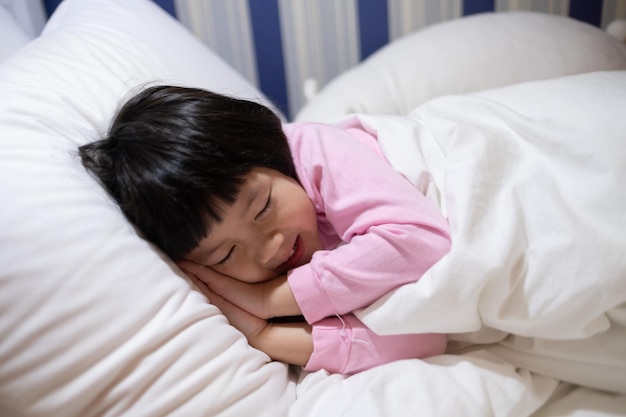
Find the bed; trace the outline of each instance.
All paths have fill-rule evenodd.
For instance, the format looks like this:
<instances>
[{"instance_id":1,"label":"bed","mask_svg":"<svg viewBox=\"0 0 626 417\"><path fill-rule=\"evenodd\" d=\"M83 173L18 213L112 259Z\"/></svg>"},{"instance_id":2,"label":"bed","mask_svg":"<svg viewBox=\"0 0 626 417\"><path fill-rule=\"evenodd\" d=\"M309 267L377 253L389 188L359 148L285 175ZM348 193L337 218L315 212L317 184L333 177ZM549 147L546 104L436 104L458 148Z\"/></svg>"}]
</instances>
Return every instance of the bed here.
<instances>
[{"instance_id":1,"label":"bed","mask_svg":"<svg viewBox=\"0 0 626 417\"><path fill-rule=\"evenodd\" d=\"M0 416L56 416L328 416L610 416L626 416L626 136L626 46L599 29L561 17L527 13L481 15L428 28L390 45L313 96L295 119L337 123L356 122L377 135L391 163L438 204L451 222L453 247L417 284L404 285L357 314L378 333L438 331L451 334L446 355L391 363L352 376L306 373L274 361L251 347L167 257L142 238L80 164L75 148L102 135L120 102L135 88L156 82L191 85L256 100L272 107L272 102L152 2L145 0L64 0L39 37L9 53L0 68ZM453 41L459 37L476 40L474 49L461 48ZM532 32L533 44L513 41Z\"/></svg>"}]
</instances>

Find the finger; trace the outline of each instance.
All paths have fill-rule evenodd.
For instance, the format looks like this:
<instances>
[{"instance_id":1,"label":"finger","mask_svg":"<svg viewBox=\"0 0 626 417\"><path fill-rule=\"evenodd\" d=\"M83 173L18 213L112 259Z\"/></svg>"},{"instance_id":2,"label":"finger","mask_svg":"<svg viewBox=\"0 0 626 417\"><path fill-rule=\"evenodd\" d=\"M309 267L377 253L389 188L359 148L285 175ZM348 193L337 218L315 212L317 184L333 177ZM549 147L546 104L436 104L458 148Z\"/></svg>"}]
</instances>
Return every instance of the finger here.
<instances>
[{"instance_id":1,"label":"finger","mask_svg":"<svg viewBox=\"0 0 626 417\"><path fill-rule=\"evenodd\" d=\"M220 295L212 291L205 282L201 281L198 277L193 274L186 271L187 274L200 291L205 295L210 303L219 309L222 314L227 318L230 324L244 334L248 340L252 340L268 326L268 322L250 313L230 302Z\"/></svg>"},{"instance_id":2,"label":"finger","mask_svg":"<svg viewBox=\"0 0 626 417\"><path fill-rule=\"evenodd\" d=\"M270 317L270 312L266 307L265 283L248 283L219 273L206 266L188 261L181 261L176 264L187 273L196 276L198 279L207 284L210 290L218 294L237 306L258 317L266 319Z\"/></svg>"},{"instance_id":3,"label":"finger","mask_svg":"<svg viewBox=\"0 0 626 417\"><path fill-rule=\"evenodd\" d=\"M176 263L179 268L186 272L194 275L201 279L204 277L208 277L217 273L204 265L189 261L185 260L181 261L177 261Z\"/></svg>"},{"instance_id":4,"label":"finger","mask_svg":"<svg viewBox=\"0 0 626 417\"><path fill-rule=\"evenodd\" d=\"M241 313L249 314L235 305L230 302L220 295L214 292L203 282L194 277L191 277L205 295L207 296L209 303L219 308L224 315L228 318L233 317L234 321L238 322L239 317L244 315Z\"/></svg>"},{"instance_id":5,"label":"finger","mask_svg":"<svg viewBox=\"0 0 626 417\"><path fill-rule=\"evenodd\" d=\"M260 319L231 303L219 295L208 290L210 302L217 307L228 320L230 324L236 328L241 332L249 339L256 337L268 324L267 321Z\"/></svg>"},{"instance_id":6,"label":"finger","mask_svg":"<svg viewBox=\"0 0 626 417\"><path fill-rule=\"evenodd\" d=\"M185 272L187 277L191 279L192 282L198 290L204 294L208 299L209 297L209 303L210 301L210 296L211 292L209 288L205 283L198 279L195 275Z\"/></svg>"},{"instance_id":7,"label":"finger","mask_svg":"<svg viewBox=\"0 0 626 417\"><path fill-rule=\"evenodd\" d=\"M217 293L224 298L249 312L260 317L264 317L263 302L264 297L263 292L263 286L255 284L250 284L227 276L219 273L203 265L187 261L182 261L178 263L179 267L186 272L194 275L203 282L207 284L212 291Z\"/></svg>"},{"instance_id":8,"label":"finger","mask_svg":"<svg viewBox=\"0 0 626 417\"><path fill-rule=\"evenodd\" d=\"M217 272L203 265L188 261L180 261L176 263L185 273L194 275L200 280L208 285L214 291L218 291L223 297L227 293L232 294L231 285L232 280L238 282L238 281Z\"/></svg>"},{"instance_id":9,"label":"finger","mask_svg":"<svg viewBox=\"0 0 626 417\"><path fill-rule=\"evenodd\" d=\"M197 287L207 298L209 303L215 306L231 321L229 316L233 316L236 322L237 320L238 314L235 310L236 306L229 302L221 296L213 291L203 282L193 275L189 275L189 276Z\"/></svg>"}]
</instances>

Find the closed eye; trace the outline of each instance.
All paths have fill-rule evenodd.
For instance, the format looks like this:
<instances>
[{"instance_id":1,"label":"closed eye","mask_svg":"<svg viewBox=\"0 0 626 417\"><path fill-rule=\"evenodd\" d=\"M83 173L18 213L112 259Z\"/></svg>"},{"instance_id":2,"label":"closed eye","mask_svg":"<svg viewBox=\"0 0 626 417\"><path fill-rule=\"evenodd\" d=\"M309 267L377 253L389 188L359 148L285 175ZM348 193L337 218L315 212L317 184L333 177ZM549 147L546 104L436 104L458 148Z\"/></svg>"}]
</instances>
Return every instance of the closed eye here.
<instances>
[{"instance_id":1,"label":"closed eye","mask_svg":"<svg viewBox=\"0 0 626 417\"><path fill-rule=\"evenodd\" d=\"M233 246L228 253L222 260L217 263L217 266L224 267L228 265L232 259L233 254L235 246Z\"/></svg>"},{"instance_id":2,"label":"closed eye","mask_svg":"<svg viewBox=\"0 0 626 417\"><path fill-rule=\"evenodd\" d=\"M256 215L255 220L256 221L262 220L265 216L266 217L272 207L273 203L271 192L269 193L266 203L259 213Z\"/></svg>"}]
</instances>

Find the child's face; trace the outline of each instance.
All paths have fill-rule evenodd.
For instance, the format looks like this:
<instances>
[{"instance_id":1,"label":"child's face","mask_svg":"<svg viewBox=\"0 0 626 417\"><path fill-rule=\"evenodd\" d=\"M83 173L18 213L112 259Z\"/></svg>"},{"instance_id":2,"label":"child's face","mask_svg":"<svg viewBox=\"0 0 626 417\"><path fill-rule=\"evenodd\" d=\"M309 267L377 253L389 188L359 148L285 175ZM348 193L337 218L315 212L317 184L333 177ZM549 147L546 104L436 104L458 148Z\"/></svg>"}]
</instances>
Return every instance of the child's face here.
<instances>
[{"instance_id":1,"label":"child's face","mask_svg":"<svg viewBox=\"0 0 626 417\"><path fill-rule=\"evenodd\" d=\"M191 261L207 266L222 274L250 283L265 281L283 274L292 269L309 262L314 252L322 248L318 234L316 213L313 205L306 193L297 181L275 170L264 168L254 168L245 178L236 202L224 209L222 222L213 225L210 233L186 258Z\"/></svg>"}]
</instances>

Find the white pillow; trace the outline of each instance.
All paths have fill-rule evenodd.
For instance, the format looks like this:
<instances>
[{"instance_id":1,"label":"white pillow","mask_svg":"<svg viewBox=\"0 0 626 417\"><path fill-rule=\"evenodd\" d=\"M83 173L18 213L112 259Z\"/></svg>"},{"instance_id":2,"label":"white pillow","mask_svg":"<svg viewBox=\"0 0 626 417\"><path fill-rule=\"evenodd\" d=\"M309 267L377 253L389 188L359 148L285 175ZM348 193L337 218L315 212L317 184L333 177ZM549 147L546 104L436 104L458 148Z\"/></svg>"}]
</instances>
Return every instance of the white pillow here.
<instances>
[{"instance_id":1,"label":"white pillow","mask_svg":"<svg viewBox=\"0 0 626 417\"><path fill-rule=\"evenodd\" d=\"M285 365L269 361L266 355L248 346L244 337L219 314L167 258L138 236L103 189L84 171L75 152L77 146L98 137L105 129L120 102L135 86L157 81L187 84L266 101L259 92L196 40L173 19L148 0L64 0L41 35L0 66L0 298L0 415L5 416L277 416L286 414L295 397L295 386Z\"/></svg>"},{"instance_id":2,"label":"white pillow","mask_svg":"<svg viewBox=\"0 0 626 417\"><path fill-rule=\"evenodd\" d=\"M475 15L430 26L389 44L359 65L335 78L306 104L294 118L298 121L327 121L352 113L405 115L420 104L432 98L449 94L459 94L509 85L522 82L597 71L626 69L626 45L598 28L563 16L528 12L502 12Z\"/></svg>"}]
</instances>

